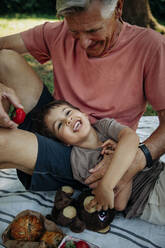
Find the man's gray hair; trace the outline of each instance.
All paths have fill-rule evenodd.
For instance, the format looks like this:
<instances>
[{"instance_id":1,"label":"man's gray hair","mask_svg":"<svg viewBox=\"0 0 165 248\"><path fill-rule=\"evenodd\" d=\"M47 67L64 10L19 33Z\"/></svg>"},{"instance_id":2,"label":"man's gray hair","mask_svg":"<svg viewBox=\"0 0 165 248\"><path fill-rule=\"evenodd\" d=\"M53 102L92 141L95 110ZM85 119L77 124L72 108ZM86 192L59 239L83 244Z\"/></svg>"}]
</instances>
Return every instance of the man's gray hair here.
<instances>
[{"instance_id":1,"label":"man's gray hair","mask_svg":"<svg viewBox=\"0 0 165 248\"><path fill-rule=\"evenodd\" d=\"M78 12L85 11L86 11L92 2L97 0L56 0L56 5L57 15L59 16L63 16L65 17L69 15L72 15ZM116 7L118 0L99 0L103 5L103 6L101 10L101 14L103 18L106 18L110 17L113 13Z\"/></svg>"}]
</instances>

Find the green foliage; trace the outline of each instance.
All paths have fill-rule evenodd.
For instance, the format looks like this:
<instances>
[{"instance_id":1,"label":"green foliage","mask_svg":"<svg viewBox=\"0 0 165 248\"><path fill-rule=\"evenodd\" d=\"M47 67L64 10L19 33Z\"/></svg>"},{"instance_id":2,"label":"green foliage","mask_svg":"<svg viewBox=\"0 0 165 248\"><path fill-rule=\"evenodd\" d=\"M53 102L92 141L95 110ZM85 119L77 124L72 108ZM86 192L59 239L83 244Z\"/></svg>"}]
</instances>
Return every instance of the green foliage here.
<instances>
[{"instance_id":1,"label":"green foliage","mask_svg":"<svg viewBox=\"0 0 165 248\"><path fill-rule=\"evenodd\" d=\"M151 9L153 15L158 19L164 20L165 18L165 0L149 0L150 5Z\"/></svg>"},{"instance_id":2,"label":"green foliage","mask_svg":"<svg viewBox=\"0 0 165 248\"><path fill-rule=\"evenodd\" d=\"M1 0L0 13L1 15L15 13L30 13L28 14L35 13L40 13L45 14L43 13L51 14L55 14L55 5L56 1L54 0L16 0Z\"/></svg>"},{"instance_id":3,"label":"green foliage","mask_svg":"<svg viewBox=\"0 0 165 248\"><path fill-rule=\"evenodd\" d=\"M33 13L38 14L43 14L54 15L56 12L55 8L56 4L56 0L1 0L0 9L0 15L3 15L15 13L19 13L24 14L22 13L31 14ZM165 0L149 0L149 1L151 8L153 14L156 18L164 20L165 18Z\"/></svg>"}]
</instances>

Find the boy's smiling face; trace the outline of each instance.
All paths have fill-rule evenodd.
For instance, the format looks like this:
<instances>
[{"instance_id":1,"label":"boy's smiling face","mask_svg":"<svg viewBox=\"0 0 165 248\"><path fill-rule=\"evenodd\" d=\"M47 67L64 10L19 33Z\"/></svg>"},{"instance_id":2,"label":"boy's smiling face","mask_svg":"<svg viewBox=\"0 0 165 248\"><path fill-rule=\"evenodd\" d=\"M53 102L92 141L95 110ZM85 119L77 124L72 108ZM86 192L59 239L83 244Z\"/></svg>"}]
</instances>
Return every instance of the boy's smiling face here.
<instances>
[{"instance_id":1,"label":"boy's smiling face","mask_svg":"<svg viewBox=\"0 0 165 248\"><path fill-rule=\"evenodd\" d=\"M89 134L91 130L91 126L88 118L86 114L82 112L67 105L59 105L61 106L56 106L49 111L45 118L45 122L48 128L54 135L56 137L60 140L66 144L74 145L78 145L78 146L85 141Z\"/></svg>"}]
</instances>

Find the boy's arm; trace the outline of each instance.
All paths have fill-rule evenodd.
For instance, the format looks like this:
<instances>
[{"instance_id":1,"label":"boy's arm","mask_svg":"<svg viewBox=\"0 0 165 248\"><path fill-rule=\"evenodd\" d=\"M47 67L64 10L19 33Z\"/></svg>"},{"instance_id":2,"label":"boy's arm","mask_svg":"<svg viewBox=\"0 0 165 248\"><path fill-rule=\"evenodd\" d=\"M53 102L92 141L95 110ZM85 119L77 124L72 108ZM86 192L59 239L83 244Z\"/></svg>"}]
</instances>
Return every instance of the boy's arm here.
<instances>
[{"instance_id":1,"label":"boy's arm","mask_svg":"<svg viewBox=\"0 0 165 248\"><path fill-rule=\"evenodd\" d=\"M109 208L107 207L113 208L114 206L114 201L113 196L110 192L113 192L114 188L131 165L134 159L137 152L139 143L139 139L137 135L133 130L128 127L126 127L120 131L118 137L118 143L117 145L110 164L108 169L106 173L100 182L97 188L93 190L97 203L97 208L99 211L102 207L105 209ZM108 197L108 193L109 191L109 196Z\"/></svg>"},{"instance_id":2,"label":"boy's arm","mask_svg":"<svg viewBox=\"0 0 165 248\"><path fill-rule=\"evenodd\" d=\"M134 159L138 149L139 142L139 138L135 132L131 129L127 127L125 128L119 132L118 141L113 157L105 176L103 177L102 182L108 184L111 189L114 189L117 184L122 177L131 165Z\"/></svg>"}]
</instances>

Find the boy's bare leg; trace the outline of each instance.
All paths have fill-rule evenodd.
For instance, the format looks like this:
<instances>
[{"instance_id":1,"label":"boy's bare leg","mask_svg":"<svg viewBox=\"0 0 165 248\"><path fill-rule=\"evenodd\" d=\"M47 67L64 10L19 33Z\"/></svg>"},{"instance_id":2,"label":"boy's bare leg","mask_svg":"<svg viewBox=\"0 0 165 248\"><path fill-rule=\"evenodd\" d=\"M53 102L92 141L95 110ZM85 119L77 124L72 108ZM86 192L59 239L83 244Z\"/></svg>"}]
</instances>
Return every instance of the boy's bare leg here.
<instances>
[{"instance_id":1,"label":"boy's bare leg","mask_svg":"<svg viewBox=\"0 0 165 248\"><path fill-rule=\"evenodd\" d=\"M20 100L20 102L24 107L25 112L29 112L37 103L42 92L43 86L42 82L37 75L32 69L26 62L22 56L13 51L7 50L2 50L0 53L0 82L8 87L13 89ZM30 174L32 174L35 164L37 156L38 146L37 139L35 135L29 132L17 129L0 128L0 168L12 168L14 167L24 171ZM9 101L5 99L5 110L8 111ZM3 126L3 120L0 113L0 125Z\"/></svg>"}]
</instances>

